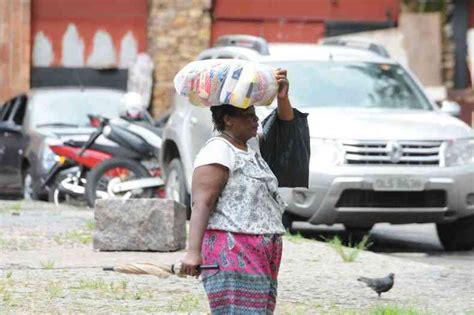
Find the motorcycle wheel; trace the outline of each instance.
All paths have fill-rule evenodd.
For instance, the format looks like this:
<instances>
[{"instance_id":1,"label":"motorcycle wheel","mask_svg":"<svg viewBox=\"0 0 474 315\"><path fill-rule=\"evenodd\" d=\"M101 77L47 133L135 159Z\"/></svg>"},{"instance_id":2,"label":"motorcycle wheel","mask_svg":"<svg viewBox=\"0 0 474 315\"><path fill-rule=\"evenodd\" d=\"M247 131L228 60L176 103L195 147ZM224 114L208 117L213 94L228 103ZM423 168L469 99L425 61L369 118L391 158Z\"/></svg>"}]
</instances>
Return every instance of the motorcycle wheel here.
<instances>
[{"instance_id":1,"label":"motorcycle wheel","mask_svg":"<svg viewBox=\"0 0 474 315\"><path fill-rule=\"evenodd\" d=\"M79 207L85 207L86 203L83 195L79 196L72 193L68 193L67 189L62 186L63 183L73 184L78 185L79 180L82 182L81 186L85 186L85 178L80 178L76 175L66 174L58 177L54 182L49 189L48 196L48 201L53 203L58 206L65 204L71 205Z\"/></svg>"},{"instance_id":2,"label":"motorcycle wheel","mask_svg":"<svg viewBox=\"0 0 474 315\"><path fill-rule=\"evenodd\" d=\"M126 181L147 177L150 177L149 171L138 162L128 159L113 158L104 161L88 173L86 180L86 187L85 196L89 207L94 208L96 198L97 199L106 196L105 198L117 197L126 199L133 198L148 198L153 196L154 192L154 188L148 188L138 189L119 194L112 193L110 189L111 185ZM102 193L97 194L98 191Z\"/></svg>"}]
</instances>

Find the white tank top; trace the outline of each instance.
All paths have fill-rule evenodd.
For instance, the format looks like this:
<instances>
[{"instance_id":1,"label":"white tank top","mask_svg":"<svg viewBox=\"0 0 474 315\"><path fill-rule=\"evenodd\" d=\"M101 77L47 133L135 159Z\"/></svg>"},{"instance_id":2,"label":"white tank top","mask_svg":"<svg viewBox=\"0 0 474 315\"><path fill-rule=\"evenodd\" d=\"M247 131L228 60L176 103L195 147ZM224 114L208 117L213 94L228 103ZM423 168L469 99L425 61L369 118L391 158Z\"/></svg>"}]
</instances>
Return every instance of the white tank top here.
<instances>
[{"instance_id":1,"label":"white tank top","mask_svg":"<svg viewBox=\"0 0 474 315\"><path fill-rule=\"evenodd\" d=\"M278 181L260 154L249 146L247 151L240 150L221 137L212 137L201 150L195 161L195 168L204 165L217 163L226 166L229 170L229 178L218 200L215 211L211 213L207 229L214 229L247 234L284 234L285 230L282 223L282 215L286 206L278 192Z\"/></svg>"}]
</instances>

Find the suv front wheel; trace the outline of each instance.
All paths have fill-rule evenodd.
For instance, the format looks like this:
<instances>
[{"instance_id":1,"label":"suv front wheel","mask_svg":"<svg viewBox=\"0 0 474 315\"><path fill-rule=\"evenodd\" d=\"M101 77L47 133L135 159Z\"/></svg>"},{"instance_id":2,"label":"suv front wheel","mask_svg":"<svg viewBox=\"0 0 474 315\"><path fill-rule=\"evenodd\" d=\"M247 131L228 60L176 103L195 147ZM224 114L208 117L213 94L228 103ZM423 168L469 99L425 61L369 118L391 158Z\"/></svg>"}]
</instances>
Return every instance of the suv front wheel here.
<instances>
[{"instance_id":1,"label":"suv front wheel","mask_svg":"<svg viewBox=\"0 0 474 315\"><path fill-rule=\"evenodd\" d=\"M474 215L459 219L451 223L437 224L437 230L439 238L445 250L451 251L456 250L469 250L474 248Z\"/></svg>"},{"instance_id":2,"label":"suv front wheel","mask_svg":"<svg viewBox=\"0 0 474 315\"><path fill-rule=\"evenodd\" d=\"M183 167L180 160L178 158L174 158L170 163L167 168L167 172L165 186L165 194L167 198L174 200L183 204L187 207L188 210L187 215L189 220L190 216L190 197L187 191L186 186Z\"/></svg>"}]
</instances>

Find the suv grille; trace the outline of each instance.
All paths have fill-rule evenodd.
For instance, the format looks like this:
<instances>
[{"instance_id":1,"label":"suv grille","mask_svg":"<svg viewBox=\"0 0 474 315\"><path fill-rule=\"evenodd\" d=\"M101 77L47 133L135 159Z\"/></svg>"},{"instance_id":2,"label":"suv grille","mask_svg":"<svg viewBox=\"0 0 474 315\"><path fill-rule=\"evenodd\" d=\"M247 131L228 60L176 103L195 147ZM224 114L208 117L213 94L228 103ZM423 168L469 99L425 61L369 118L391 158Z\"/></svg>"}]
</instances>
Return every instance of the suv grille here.
<instances>
[{"instance_id":1,"label":"suv grille","mask_svg":"<svg viewBox=\"0 0 474 315\"><path fill-rule=\"evenodd\" d=\"M392 192L354 189L347 189L349 190L344 190L335 207L352 207L389 208L435 208L446 207L447 203L446 194L445 190L429 190L416 192L410 191L402 191Z\"/></svg>"},{"instance_id":2,"label":"suv grille","mask_svg":"<svg viewBox=\"0 0 474 315\"><path fill-rule=\"evenodd\" d=\"M442 141L343 141L343 145L345 152L345 157L347 164L388 165L439 165L440 161L439 154Z\"/></svg>"}]
</instances>

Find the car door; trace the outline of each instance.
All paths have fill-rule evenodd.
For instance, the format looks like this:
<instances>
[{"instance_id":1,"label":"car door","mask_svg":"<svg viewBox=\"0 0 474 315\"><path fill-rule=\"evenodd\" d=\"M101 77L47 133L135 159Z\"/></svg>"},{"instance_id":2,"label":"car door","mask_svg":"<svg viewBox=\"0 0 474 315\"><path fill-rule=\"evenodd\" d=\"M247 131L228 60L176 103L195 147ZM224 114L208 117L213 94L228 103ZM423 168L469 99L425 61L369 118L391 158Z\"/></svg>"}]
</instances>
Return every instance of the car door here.
<instances>
[{"instance_id":1,"label":"car door","mask_svg":"<svg viewBox=\"0 0 474 315\"><path fill-rule=\"evenodd\" d=\"M21 170L22 157L24 152L25 142L22 125L26 107L26 96L22 95L11 100L9 105L10 107L2 118L0 129L1 130L0 151L0 170L1 184L0 191L7 194L16 194L21 192L22 185Z\"/></svg>"},{"instance_id":2,"label":"car door","mask_svg":"<svg viewBox=\"0 0 474 315\"><path fill-rule=\"evenodd\" d=\"M10 118L14 105L14 99L11 99L2 105L0 112L0 194L6 193L6 186L8 181L8 177L7 172L8 170L4 162L5 158L6 150L6 144L8 136L8 119Z\"/></svg>"}]
</instances>

